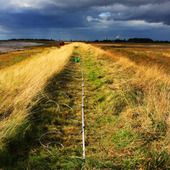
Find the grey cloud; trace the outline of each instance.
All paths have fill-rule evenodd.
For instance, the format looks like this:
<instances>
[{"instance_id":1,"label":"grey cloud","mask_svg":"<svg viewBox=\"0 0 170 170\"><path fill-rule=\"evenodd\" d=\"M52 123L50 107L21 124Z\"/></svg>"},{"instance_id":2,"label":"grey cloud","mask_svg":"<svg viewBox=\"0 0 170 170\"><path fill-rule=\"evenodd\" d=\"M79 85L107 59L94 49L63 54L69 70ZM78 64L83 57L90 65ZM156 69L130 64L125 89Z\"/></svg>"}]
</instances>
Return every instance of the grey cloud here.
<instances>
[{"instance_id":1,"label":"grey cloud","mask_svg":"<svg viewBox=\"0 0 170 170\"><path fill-rule=\"evenodd\" d=\"M111 14L111 16L106 19L108 19L124 21L129 20L144 20L148 22L162 22L165 24L170 25L170 12L169 8L170 4L170 1L167 1L169 2L158 4L159 3L153 4L149 3L144 5L134 6L127 6L124 4L115 4L111 6L103 7L102 6L100 7L96 10L98 13L103 11L112 13Z\"/></svg>"},{"instance_id":2,"label":"grey cloud","mask_svg":"<svg viewBox=\"0 0 170 170\"><path fill-rule=\"evenodd\" d=\"M124 22L132 20L143 20L150 23L157 22L155 23L161 22L167 25L170 25L170 9L169 11L170 1L168 0L15 0L17 1L9 0L0 0L0 26L7 29L19 34L19 30L29 30L28 32L34 31L35 29L38 30L63 29L67 30L69 36L74 28L74 34L76 33L75 29L80 30L81 33L90 37L92 37L89 32L90 28L92 33L92 29L97 25L100 25L101 13L105 12L109 12L112 14L104 19L108 21L118 21L123 23ZM87 19L88 16L96 19L89 21ZM103 25L103 34L107 31ZM121 30L126 29L125 27Z\"/></svg>"}]
</instances>

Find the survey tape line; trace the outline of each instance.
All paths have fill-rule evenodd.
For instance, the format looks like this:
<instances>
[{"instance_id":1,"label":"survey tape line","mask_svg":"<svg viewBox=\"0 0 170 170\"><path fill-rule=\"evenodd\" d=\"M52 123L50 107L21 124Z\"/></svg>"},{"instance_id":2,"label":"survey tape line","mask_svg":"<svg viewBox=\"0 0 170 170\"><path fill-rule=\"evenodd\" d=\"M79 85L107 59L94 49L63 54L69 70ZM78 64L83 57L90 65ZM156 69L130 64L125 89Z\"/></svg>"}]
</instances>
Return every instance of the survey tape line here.
<instances>
[{"instance_id":1,"label":"survey tape line","mask_svg":"<svg viewBox=\"0 0 170 170\"><path fill-rule=\"evenodd\" d=\"M83 64L83 58L81 54L81 60L82 74L82 138L83 144L82 142L83 152L83 158L85 162L85 155L86 157L85 152L85 131L84 116L84 79Z\"/></svg>"},{"instance_id":2,"label":"survey tape line","mask_svg":"<svg viewBox=\"0 0 170 170\"><path fill-rule=\"evenodd\" d=\"M65 68L65 70L67 70L71 72L71 74L74 72L76 77L72 77L74 76L72 75L64 74L66 75L65 77L61 77L61 79L74 80L79 82L83 91L80 93L74 92L68 92L66 93L61 90L57 90L51 93L60 93L64 94L67 98L71 100L72 99L68 96L71 94L79 94L82 96L82 100L81 104L77 103L74 103L74 105L78 105L81 106L81 109L77 109L73 108L67 104L63 103L59 104L53 100L50 100L45 103L54 103L58 108L59 114L60 112L60 106L65 106L70 109L72 110L79 111L81 110L82 114L82 119L81 121L73 119L68 117L67 119L71 120L69 121L74 121L81 124L82 126L80 133L76 136L80 136L82 133L82 147L83 153L82 158L77 156L71 157L73 156L68 156L70 157L79 159L83 161L81 169L83 169L83 168L85 164L85 160L86 156L85 151L85 131L84 114L84 107L85 109L84 102L85 93L84 88L84 80L83 63L83 56L78 53L76 53L77 57L81 57L81 68L80 70L78 69L79 67L77 63L74 66ZM53 134L64 136L66 136L62 133L58 132L54 131L55 132L47 132L43 134L39 137L39 142L42 146L46 148L52 153L53 153L50 148L50 145L53 144L57 144L61 146L63 149L64 145L63 144L57 141L51 141L46 144L45 145L42 141L42 138L47 135ZM62 80L58 82L55 84L57 85L61 83L66 83ZM70 85L69 86L69 90L71 91L71 86L72 86L73 88L78 86ZM82 72L79 74L81 74L79 78L78 76L77 78L79 71ZM79 63L79 59L75 61ZM76 69L75 71L72 69ZM75 88L76 89L78 90L78 88ZM79 81L80 81L82 82L80 83Z\"/></svg>"}]
</instances>

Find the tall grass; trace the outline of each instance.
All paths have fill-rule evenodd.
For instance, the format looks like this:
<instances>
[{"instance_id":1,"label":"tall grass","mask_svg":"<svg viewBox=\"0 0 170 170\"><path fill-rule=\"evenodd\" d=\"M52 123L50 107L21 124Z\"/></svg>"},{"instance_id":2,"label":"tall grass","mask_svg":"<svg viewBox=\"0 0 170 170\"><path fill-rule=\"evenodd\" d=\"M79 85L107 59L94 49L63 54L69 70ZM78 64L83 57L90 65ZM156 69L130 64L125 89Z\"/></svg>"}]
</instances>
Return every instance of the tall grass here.
<instances>
[{"instance_id":1,"label":"tall grass","mask_svg":"<svg viewBox=\"0 0 170 170\"><path fill-rule=\"evenodd\" d=\"M106 47L102 47L107 50L115 56L117 56L130 59L131 61L136 63L138 65L144 65L148 67L153 66L153 65L161 68L159 70L163 71L169 74L170 60L169 56L170 50L154 49L149 49L131 48L118 48Z\"/></svg>"},{"instance_id":2,"label":"tall grass","mask_svg":"<svg viewBox=\"0 0 170 170\"><path fill-rule=\"evenodd\" d=\"M170 154L169 135L169 118L170 120L169 112L170 108L169 103L169 88L170 82L169 75L163 71L165 68L156 63L149 64L145 62L138 64L127 58L120 52L105 52L96 48L86 46L84 51L88 57L86 57L86 81L87 81L92 93L88 99L88 103L91 109L88 111L87 131L88 147L89 161L88 168L96 167L97 168L114 168L134 169L138 168L147 169L164 169L168 168L168 154Z\"/></svg>"},{"instance_id":3,"label":"tall grass","mask_svg":"<svg viewBox=\"0 0 170 170\"><path fill-rule=\"evenodd\" d=\"M51 85L47 87L47 80L55 74L62 70L63 66L67 64L69 57L73 52L82 54L84 58L85 90L85 120L86 130L85 134L86 146L86 163L84 168L93 169L168 169L168 154L170 153L169 138L169 127L170 123L169 110L169 76L160 65L155 64L149 65L144 62L137 64L131 60L124 57L122 53L107 51L82 43L75 43L63 47L60 49L50 49L35 57L24 61L1 71L0 82L1 82L0 91L2 95L1 101L1 120L0 135L4 138L14 135L19 126L26 121L29 114L29 109L33 104L31 99L41 92L44 87L51 88L56 85L51 79ZM60 150L54 147L60 155L53 155L40 147L39 145L29 152L27 160L22 161L17 165L24 165L24 167L31 167L35 168L52 167L64 168L69 167L79 167L79 163L74 160L68 160L67 155L75 153L76 156L81 153L80 139L74 140L69 134L75 134L75 130L79 126L73 126L73 123L67 124L63 123L68 112L63 112L61 117L57 115L56 108L48 108L45 103L40 106L43 111L37 117L43 116L43 122L47 122L47 126L45 130L50 129L59 129L67 135L65 143L69 145ZM66 100L63 96L58 95L54 97L59 103L61 99ZM47 108L52 110L52 117L48 116ZM77 82L72 81L73 88L77 86ZM42 121L38 121L39 129ZM79 117L79 111L75 116ZM54 122L49 119L55 118Z\"/></svg>"},{"instance_id":4,"label":"tall grass","mask_svg":"<svg viewBox=\"0 0 170 170\"><path fill-rule=\"evenodd\" d=\"M61 49L56 48L52 48L45 51L44 52L24 61L2 70L0 70L0 97L1 95L0 104L0 111L1 109L0 120L1 125L0 128L0 140L7 137L14 135L17 128L26 121L27 121L27 117L29 113L29 105L31 105L31 100L42 90L46 83L46 81L56 73L61 71L64 65L68 62L69 58L72 54L74 48L73 44L62 47Z\"/></svg>"}]
</instances>

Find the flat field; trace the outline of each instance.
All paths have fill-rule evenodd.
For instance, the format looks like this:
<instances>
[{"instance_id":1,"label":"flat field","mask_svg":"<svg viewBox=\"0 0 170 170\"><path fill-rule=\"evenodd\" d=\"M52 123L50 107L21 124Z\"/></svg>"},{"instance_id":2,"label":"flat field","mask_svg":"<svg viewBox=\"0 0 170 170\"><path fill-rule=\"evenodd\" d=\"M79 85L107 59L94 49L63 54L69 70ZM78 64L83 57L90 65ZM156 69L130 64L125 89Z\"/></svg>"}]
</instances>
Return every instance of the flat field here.
<instances>
[{"instance_id":1,"label":"flat field","mask_svg":"<svg viewBox=\"0 0 170 170\"><path fill-rule=\"evenodd\" d=\"M126 43L121 44L98 43L91 44L101 48L105 50L109 50L112 53L120 55L129 59L137 64L146 64L151 65L151 66L156 64L163 68L163 67L169 71L170 65L170 44L144 44Z\"/></svg>"},{"instance_id":2,"label":"flat field","mask_svg":"<svg viewBox=\"0 0 170 170\"><path fill-rule=\"evenodd\" d=\"M170 149L169 140L170 136L169 95L169 89L170 81L169 77L170 63L170 49L165 49L164 45L156 45L156 50L154 44L150 45L155 48L148 48L148 44L136 45L138 44L99 44L71 43L60 48L54 47L36 47L24 52L27 56L20 61L14 62L13 58L4 56L3 62L8 57L9 66L2 62L0 73L0 95L2 96L0 100L0 121L1 125L0 130L0 168L5 169L108 169L170 169L169 163ZM81 160L83 153L82 148L81 123L81 103L82 99L81 92L81 61L83 56L83 64L85 91L85 136L86 156L85 163ZM18 55L16 51L15 53L1 54L11 56L16 53L16 60ZM75 57L79 57L80 62L75 62Z\"/></svg>"}]
</instances>

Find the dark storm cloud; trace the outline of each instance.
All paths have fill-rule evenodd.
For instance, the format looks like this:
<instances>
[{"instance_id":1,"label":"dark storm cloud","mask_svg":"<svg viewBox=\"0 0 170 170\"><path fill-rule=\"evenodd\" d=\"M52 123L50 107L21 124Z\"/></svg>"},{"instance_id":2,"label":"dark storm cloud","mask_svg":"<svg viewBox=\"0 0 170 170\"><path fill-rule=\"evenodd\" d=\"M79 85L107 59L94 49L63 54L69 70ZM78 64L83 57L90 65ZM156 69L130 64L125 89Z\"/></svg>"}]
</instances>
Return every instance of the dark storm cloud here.
<instances>
[{"instance_id":1,"label":"dark storm cloud","mask_svg":"<svg viewBox=\"0 0 170 170\"><path fill-rule=\"evenodd\" d=\"M149 23L155 27L154 23L158 23L156 27L164 25L166 26L170 25L170 12L169 8L170 4L170 0L105 0L0 0L0 32L6 32L10 31L18 34L20 30L24 30L34 31L34 29L44 30L53 29L68 29L66 33L71 34L71 29L82 29L80 32L87 36L89 35L91 37L88 33L90 29L102 28L104 33L109 31L111 27L115 27L114 22L119 29L125 30L127 25L128 29L130 24L137 28L143 24L144 28L149 27ZM140 21L139 25L135 23L130 21ZM85 31L86 28L87 34ZM75 30L72 32L76 32Z\"/></svg>"},{"instance_id":2,"label":"dark storm cloud","mask_svg":"<svg viewBox=\"0 0 170 170\"><path fill-rule=\"evenodd\" d=\"M81 27L85 26L83 25L81 16L76 16L73 14L64 14L64 15L59 13L56 15L47 15L39 13L35 12L37 11L27 10L29 11L24 11L24 13L17 13L1 15L0 18L1 23L5 26L12 29L27 28L51 28L55 27L60 28L64 28ZM76 17L76 21L75 19Z\"/></svg>"},{"instance_id":3,"label":"dark storm cloud","mask_svg":"<svg viewBox=\"0 0 170 170\"><path fill-rule=\"evenodd\" d=\"M165 24L170 25L170 12L169 8L170 4L170 1L160 4L148 4L137 6L120 6L118 5L114 7L114 5L112 9L110 9L110 10L112 14L111 18L115 20L123 20L121 21L128 20L144 20L148 22L162 22ZM116 15L115 11L117 11L117 14L120 14L118 15Z\"/></svg>"},{"instance_id":4,"label":"dark storm cloud","mask_svg":"<svg viewBox=\"0 0 170 170\"><path fill-rule=\"evenodd\" d=\"M84 26L83 22L87 15L91 15L94 17L100 14L98 13L106 10L111 13L113 19L119 20L123 20L138 19L145 20L149 22L163 22L168 25L170 21L170 9L169 11L170 1L168 0L109 0L62 0L36 1L39 3L35 3L31 0L16 0L18 1L13 0L13 3L6 7L5 11L1 9L2 13L0 19L0 23L6 23L7 21L15 23L21 26L28 26L31 24L36 27L39 25L40 27L44 26L48 26L63 27L71 27ZM5 2L0 5L6 4L12 1L6 0L3 1ZM20 3L20 7L16 6ZM116 10L118 15L115 14ZM6 17L8 19L6 22ZM121 4L120 6L117 4Z\"/></svg>"}]
</instances>

